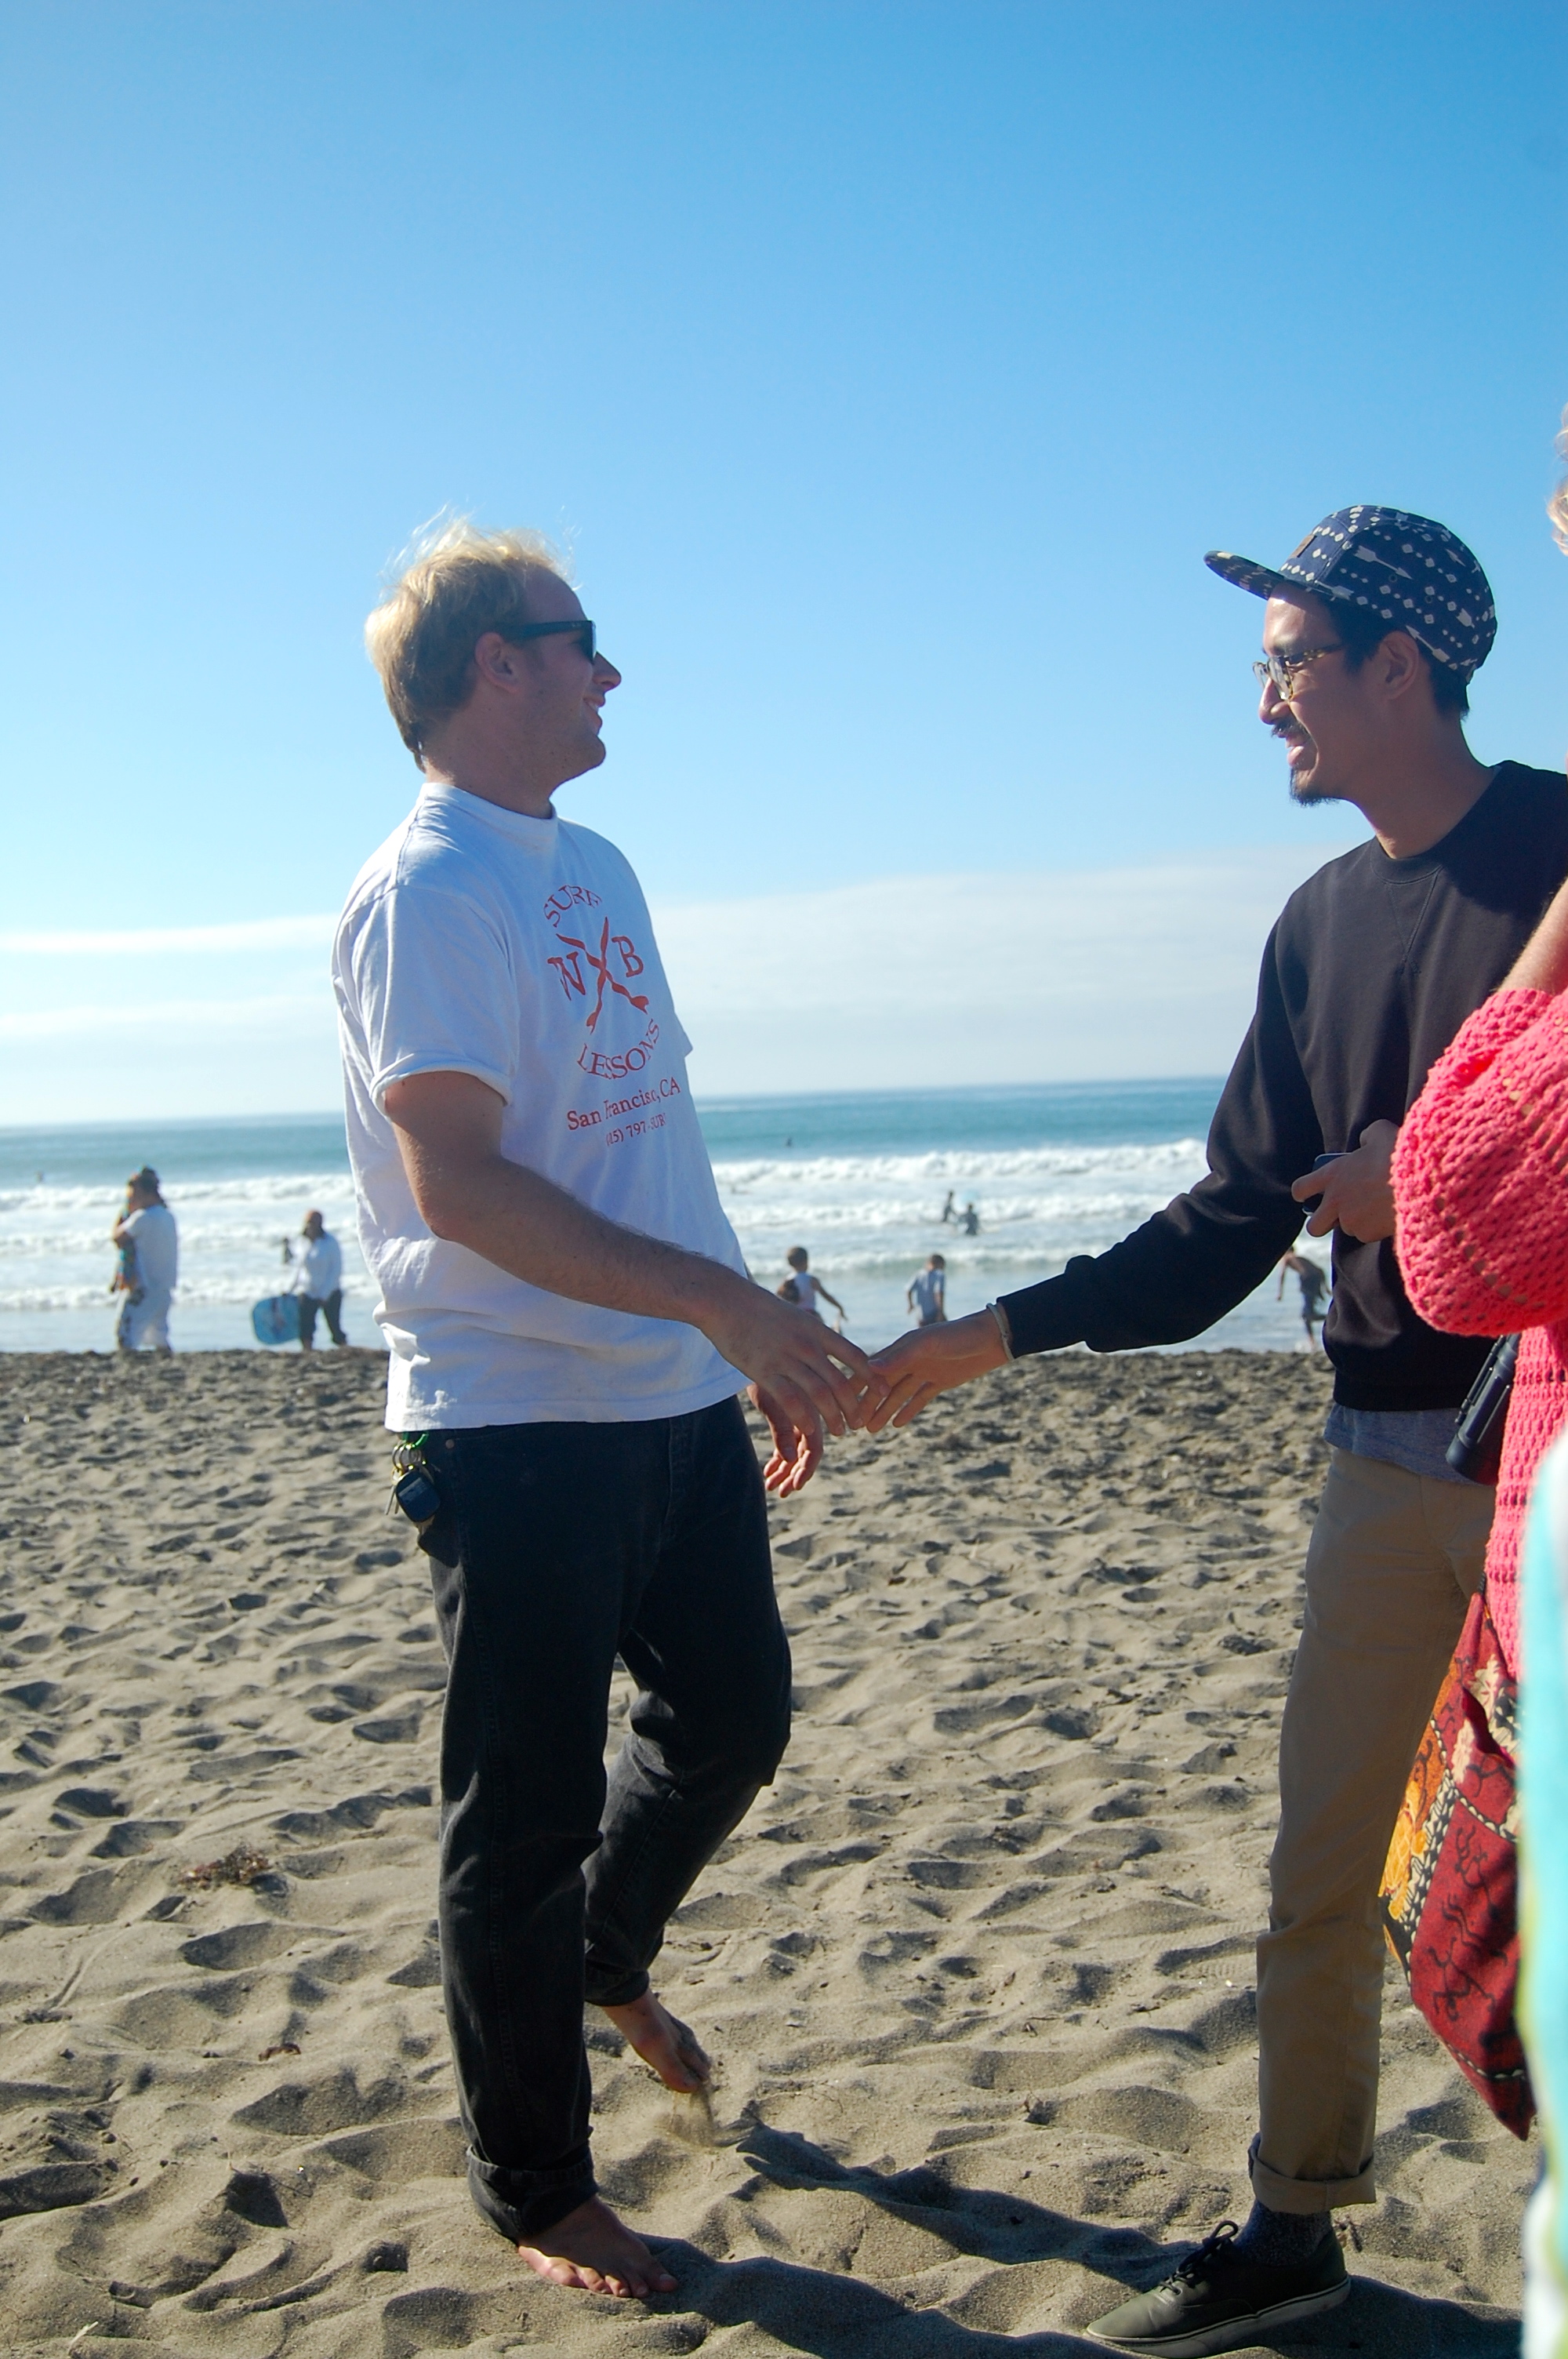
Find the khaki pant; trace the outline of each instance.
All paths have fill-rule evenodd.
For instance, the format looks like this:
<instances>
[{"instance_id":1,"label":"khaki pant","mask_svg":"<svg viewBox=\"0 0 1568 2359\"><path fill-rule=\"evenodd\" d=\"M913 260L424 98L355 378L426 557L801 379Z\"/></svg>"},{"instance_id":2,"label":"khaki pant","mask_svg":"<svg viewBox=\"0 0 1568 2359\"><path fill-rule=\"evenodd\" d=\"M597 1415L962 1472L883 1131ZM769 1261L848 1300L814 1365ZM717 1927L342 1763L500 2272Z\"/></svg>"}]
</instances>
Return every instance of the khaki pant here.
<instances>
[{"instance_id":1,"label":"khaki pant","mask_svg":"<svg viewBox=\"0 0 1568 2359\"><path fill-rule=\"evenodd\" d=\"M1441 1481L1336 1449L1306 1560L1304 1623L1281 1729L1281 1824L1271 1864L1271 1920L1258 1945L1260 2132L1251 2158L1254 2194L1271 2208L1297 2214L1375 2200L1371 2164L1379 2072L1380 1996L1386 1951L1377 1904L1382 1868L1416 1748L1474 1593L1480 1586L1495 1495L1491 1489Z\"/></svg>"}]
</instances>

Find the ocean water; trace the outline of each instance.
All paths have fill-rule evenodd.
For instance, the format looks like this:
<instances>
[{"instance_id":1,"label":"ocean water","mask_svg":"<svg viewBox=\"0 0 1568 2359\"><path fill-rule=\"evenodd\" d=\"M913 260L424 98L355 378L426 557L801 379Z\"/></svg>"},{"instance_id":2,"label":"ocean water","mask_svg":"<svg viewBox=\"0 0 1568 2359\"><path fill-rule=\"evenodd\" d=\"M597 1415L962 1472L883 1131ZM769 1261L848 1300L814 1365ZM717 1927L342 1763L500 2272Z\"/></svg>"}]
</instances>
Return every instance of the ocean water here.
<instances>
[{"instance_id":1,"label":"ocean water","mask_svg":"<svg viewBox=\"0 0 1568 2359\"><path fill-rule=\"evenodd\" d=\"M874 1347L905 1327L904 1288L933 1249L946 1255L950 1316L1060 1270L1070 1255L1103 1250L1201 1175L1217 1080L716 1100L699 1107L722 1198L754 1275L777 1284L791 1245L806 1245L814 1270L847 1307L846 1332ZM252 1346L250 1304L287 1285L281 1245L315 1207L345 1245L345 1321L351 1342L374 1343L373 1288L354 1244L352 1199L342 1125L336 1115L0 1131L0 1349L113 1349L116 1300L107 1292L114 1258L107 1236L129 1170L152 1162L180 1226L181 1275L170 1329L177 1349ZM1293 1348L1303 1343L1293 1280L1281 1304L1272 1279L1200 1340L1209 1347ZM947 1193L979 1214L979 1234L968 1237L938 1217Z\"/></svg>"}]
</instances>

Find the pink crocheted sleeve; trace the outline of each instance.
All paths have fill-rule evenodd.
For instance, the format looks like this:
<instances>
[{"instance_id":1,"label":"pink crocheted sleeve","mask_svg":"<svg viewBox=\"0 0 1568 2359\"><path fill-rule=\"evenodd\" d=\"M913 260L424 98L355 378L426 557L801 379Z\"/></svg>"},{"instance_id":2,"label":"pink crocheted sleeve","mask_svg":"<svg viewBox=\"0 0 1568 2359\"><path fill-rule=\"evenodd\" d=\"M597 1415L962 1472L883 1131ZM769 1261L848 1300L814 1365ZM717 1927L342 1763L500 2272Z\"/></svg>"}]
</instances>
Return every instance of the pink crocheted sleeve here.
<instances>
[{"instance_id":1,"label":"pink crocheted sleeve","mask_svg":"<svg viewBox=\"0 0 1568 2359\"><path fill-rule=\"evenodd\" d=\"M1498 1335L1568 1319L1568 998L1534 990L1502 990L1472 1016L1434 1066L1400 1133L1394 1163L1398 1257L1410 1298L1421 1315L1442 1332Z\"/></svg>"}]
</instances>

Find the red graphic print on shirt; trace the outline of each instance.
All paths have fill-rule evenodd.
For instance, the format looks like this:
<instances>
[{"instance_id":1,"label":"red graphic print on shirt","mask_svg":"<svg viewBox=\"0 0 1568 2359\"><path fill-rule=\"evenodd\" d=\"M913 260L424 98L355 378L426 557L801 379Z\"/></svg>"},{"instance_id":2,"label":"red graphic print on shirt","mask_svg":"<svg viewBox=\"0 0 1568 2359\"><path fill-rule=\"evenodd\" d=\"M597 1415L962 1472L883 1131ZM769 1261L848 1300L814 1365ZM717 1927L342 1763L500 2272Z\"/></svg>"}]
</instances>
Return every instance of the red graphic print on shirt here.
<instances>
[{"instance_id":1,"label":"red graphic print on shirt","mask_svg":"<svg viewBox=\"0 0 1568 2359\"><path fill-rule=\"evenodd\" d=\"M648 998L627 986L643 972L644 963L629 935L611 932L611 920L606 917L600 927L597 951L586 940L563 930L561 921L576 902L593 908L600 907L600 897L582 886L561 887L546 901L545 914L565 949L563 955L551 955L546 962L555 969L568 1002L576 995L587 999L589 985L581 970L585 960L590 974L597 976L592 1006L586 1017L585 1029L595 1031L602 1010L606 987L640 1012L647 1011ZM619 965L620 977L611 969Z\"/></svg>"},{"instance_id":2,"label":"red graphic print on shirt","mask_svg":"<svg viewBox=\"0 0 1568 2359\"><path fill-rule=\"evenodd\" d=\"M596 946L591 919L581 935L566 931L563 920L583 921L575 916L577 908L598 910L602 907L601 897L585 886L560 886L545 903L544 915L563 948L546 961L557 973L568 1006L577 998L585 1003L584 1027L589 1035L596 1032L608 994L626 1001L633 1009L646 1015L649 996L632 988L646 964L629 934L612 932L608 915L598 923ZM606 1058L584 1049L577 1060L586 1071L616 1079L643 1069L658 1037L658 1026L650 1023L641 1041L630 1050Z\"/></svg>"}]
</instances>

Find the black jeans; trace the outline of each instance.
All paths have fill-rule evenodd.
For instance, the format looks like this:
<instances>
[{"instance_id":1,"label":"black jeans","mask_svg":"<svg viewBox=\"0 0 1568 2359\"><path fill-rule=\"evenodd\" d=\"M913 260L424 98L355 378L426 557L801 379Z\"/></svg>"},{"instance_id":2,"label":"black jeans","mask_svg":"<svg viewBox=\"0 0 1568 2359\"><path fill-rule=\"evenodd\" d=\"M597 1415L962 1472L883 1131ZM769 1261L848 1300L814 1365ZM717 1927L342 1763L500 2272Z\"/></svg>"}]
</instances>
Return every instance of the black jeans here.
<instances>
[{"instance_id":1,"label":"black jeans","mask_svg":"<svg viewBox=\"0 0 1568 2359\"><path fill-rule=\"evenodd\" d=\"M344 1345L348 1342L341 1322L341 1289L335 1289L328 1298L314 1298L303 1295L298 1298L301 1341L308 1345L313 1344L318 1312L323 1313L333 1345Z\"/></svg>"},{"instance_id":2,"label":"black jeans","mask_svg":"<svg viewBox=\"0 0 1568 2359\"><path fill-rule=\"evenodd\" d=\"M431 1433L424 1446L443 1505L423 1535L449 1673L442 1730L440 1930L444 1992L469 2150L469 2183L478 2207L512 2242L533 2241L595 2191L588 2136L590 2088L582 2023L584 1999L618 2006L643 1994L669 1916L779 1764L789 1733L790 1656L773 1596L761 1472L740 1405L732 1399L682 1418L609 1424L547 1423ZM629 1733L607 1781L604 1767L610 1680L617 1654L639 1685Z\"/></svg>"}]
</instances>

